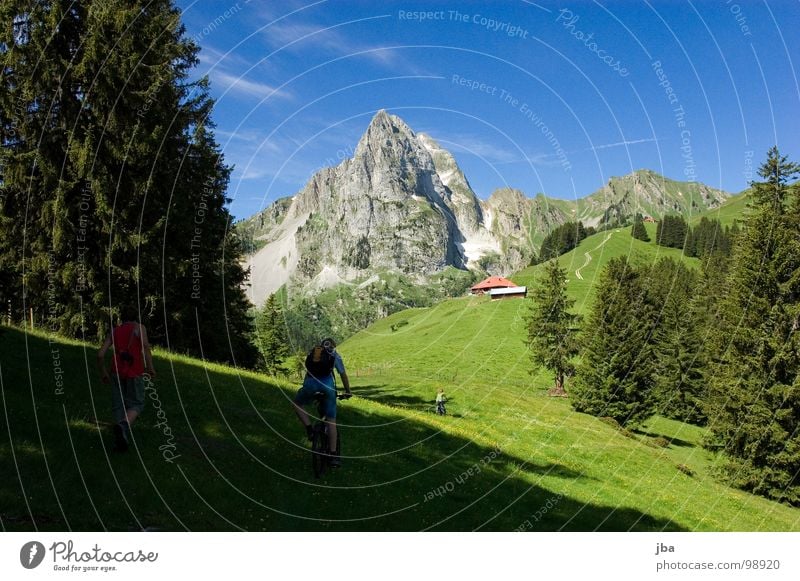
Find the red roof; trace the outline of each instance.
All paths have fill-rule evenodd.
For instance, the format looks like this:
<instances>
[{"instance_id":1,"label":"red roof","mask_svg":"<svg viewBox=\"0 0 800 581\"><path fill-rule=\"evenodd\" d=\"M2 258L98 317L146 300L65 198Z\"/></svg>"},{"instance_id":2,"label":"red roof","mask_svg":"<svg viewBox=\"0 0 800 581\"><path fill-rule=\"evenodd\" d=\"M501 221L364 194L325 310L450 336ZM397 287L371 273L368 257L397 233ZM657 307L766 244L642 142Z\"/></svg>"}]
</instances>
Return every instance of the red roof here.
<instances>
[{"instance_id":1,"label":"red roof","mask_svg":"<svg viewBox=\"0 0 800 581\"><path fill-rule=\"evenodd\" d=\"M489 290L495 288L506 288L519 286L504 277L492 276L471 287L471 291Z\"/></svg>"}]
</instances>

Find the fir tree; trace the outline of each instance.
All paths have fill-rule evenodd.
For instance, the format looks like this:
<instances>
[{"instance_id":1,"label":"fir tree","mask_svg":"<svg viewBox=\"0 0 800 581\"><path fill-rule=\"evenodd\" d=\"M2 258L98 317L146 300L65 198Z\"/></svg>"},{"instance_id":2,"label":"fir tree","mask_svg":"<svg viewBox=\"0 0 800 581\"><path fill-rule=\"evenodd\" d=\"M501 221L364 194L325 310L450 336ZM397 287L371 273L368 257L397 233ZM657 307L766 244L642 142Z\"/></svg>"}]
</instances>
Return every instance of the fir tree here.
<instances>
[{"instance_id":1,"label":"fir tree","mask_svg":"<svg viewBox=\"0 0 800 581\"><path fill-rule=\"evenodd\" d=\"M637 424L653 414L654 353L651 338L654 316L640 272L629 263L625 257L609 260L602 273L594 302L585 326L583 356L577 370L572 390L572 404L576 410L598 416L610 416L621 424Z\"/></svg>"},{"instance_id":2,"label":"fir tree","mask_svg":"<svg viewBox=\"0 0 800 581\"><path fill-rule=\"evenodd\" d=\"M206 79L190 80L190 72L197 62L198 47L184 36L179 10L169 0L86 2L27 2L0 0L3 22L0 43L6 66L0 93L0 129L3 143L0 224L9 235L0 241L0 264L12 271L12 284L0 287L0 299L11 302L17 318L29 308L53 330L83 337L104 337L119 304L135 302L153 342L214 359L253 364L256 352L249 340L248 302L242 288L246 275L240 264L241 246L232 233L225 192L230 174L212 134L209 116L213 107Z\"/></svg>"},{"instance_id":3,"label":"fir tree","mask_svg":"<svg viewBox=\"0 0 800 581\"><path fill-rule=\"evenodd\" d=\"M268 297L263 306L256 316L255 323L256 344L262 356L264 369L269 375L285 374L286 370L281 366L292 351L286 336L285 321L275 295L273 294Z\"/></svg>"},{"instance_id":4,"label":"fir tree","mask_svg":"<svg viewBox=\"0 0 800 581\"><path fill-rule=\"evenodd\" d=\"M702 407L705 394L704 371L705 363L702 336L702 318L696 315L701 304L693 300L693 292L696 286L695 274L681 263L669 258L663 258L650 267L647 281L650 302L657 307L657 322L653 336L655 354L654 401L659 414L682 421L698 424L705 420Z\"/></svg>"},{"instance_id":5,"label":"fir tree","mask_svg":"<svg viewBox=\"0 0 800 581\"><path fill-rule=\"evenodd\" d=\"M557 227L546 236L542 243L539 254L539 260L546 261L555 258L575 248L583 239L587 237L588 233L581 222L567 222Z\"/></svg>"},{"instance_id":6,"label":"fir tree","mask_svg":"<svg viewBox=\"0 0 800 581\"><path fill-rule=\"evenodd\" d=\"M788 183L800 169L772 147L758 173L765 181L753 184L753 207L736 242L728 283L729 290L720 307L713 340L715 360L711 368L707 409L712 436L709 445L725 452L729 459L723 474L733 485L775 499L800 505L800 379L800 337L798 320L800 315L800 242L797 236L797 225L792 210L798 203L796 193L791 201Z\"/></svg>"},{"instance_id":7,"label":"fir tree","mask_svg":"<svg viewBox=\"0 0 800 581\"><path fill-rule=\"evenodd\" d=\"M555 374L555 385L550 395L565 395L565 377L574 373L573 358L578 354L577 330L575 326L581 317L569 312L575 301L566 296L566 271L560 268L556 260L552 260L544 266L542 275L532 290L533 303L527 320L528 332L528 341L534 372L543 366Z\"/></svg>"},{"instance_id":8,"label":"fir tree","mask_svg":"<svg viewBox=\"0 0 800 581\"><path fill-rule=\"evenodd\" d=\"M634 217L634 221L631 233L632 237L639 240L646 242L650 242L649 236L644 225L642 216L638 214Z\"/></svg>"}]
</instances>

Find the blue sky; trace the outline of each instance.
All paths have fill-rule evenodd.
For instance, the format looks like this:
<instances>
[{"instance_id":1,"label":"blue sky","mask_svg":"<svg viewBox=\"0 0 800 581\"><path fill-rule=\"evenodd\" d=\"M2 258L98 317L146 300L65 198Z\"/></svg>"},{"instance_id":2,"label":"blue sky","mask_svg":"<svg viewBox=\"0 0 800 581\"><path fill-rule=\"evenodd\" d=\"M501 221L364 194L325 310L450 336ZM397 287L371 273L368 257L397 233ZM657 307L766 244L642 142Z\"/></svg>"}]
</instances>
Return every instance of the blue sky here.
<instances>
[{"instance_id":1,"label":"blue sky","mask_svg":"<svg viewBox=\"0 0 800 581\"><path fill-rule=\"evenodd\" d=\"M569 200L594 192L611 178L645 167L674 179L702 182L735 193L745 188L773 143L794 160L800 160L800 88L796 66L800 61L800 9L797 2L694 1L592 2L380 2L358 1L274 2L195 2L179 1L187 34L202 47L196 74L211 77L216 133L227 162L236 165L229 188L232 214L246 218L278 198L298 192L316 170L350 156L374 113L381 108L404 119L415 131L428 133L453 153L477 194L484 199L498 187L515 187L532 196L539 192Z\"/></svg>"}]
</instances>

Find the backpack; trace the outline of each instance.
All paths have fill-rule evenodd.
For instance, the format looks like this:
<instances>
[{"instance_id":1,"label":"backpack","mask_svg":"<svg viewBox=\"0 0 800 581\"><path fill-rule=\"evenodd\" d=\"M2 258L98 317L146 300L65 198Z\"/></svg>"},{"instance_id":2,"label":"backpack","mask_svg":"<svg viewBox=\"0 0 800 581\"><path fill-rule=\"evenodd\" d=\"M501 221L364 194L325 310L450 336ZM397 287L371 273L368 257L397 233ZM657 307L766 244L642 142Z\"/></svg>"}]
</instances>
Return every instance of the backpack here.
<instances>
[{"instance_id":1,"label":"backpack","mask_svg":"<svg viewBox=\"0 0 800 581\"><path fill-rule=\"evenodd\" d=\"M117 373L122 378L128 378L130 369L134 366L135 360L132 353L130 351L132 341L135 336L140 336L140 332L138 328L134 328L130 332L127 344L125 348L120 350L117 354Z\"/></svg>"},{"instance_id":2,"label":"backpack","mask_svg":"<svg viewBox=\"0 0 800 581\"><path fill-rule=\"evenodd\" d=\"M317 345L311 349L306 358L305 367L309 375L317 379L321 379L326 378L333 373L335 358L334 354L329 352L322 345Z\"/></svg>"}]
</instances>

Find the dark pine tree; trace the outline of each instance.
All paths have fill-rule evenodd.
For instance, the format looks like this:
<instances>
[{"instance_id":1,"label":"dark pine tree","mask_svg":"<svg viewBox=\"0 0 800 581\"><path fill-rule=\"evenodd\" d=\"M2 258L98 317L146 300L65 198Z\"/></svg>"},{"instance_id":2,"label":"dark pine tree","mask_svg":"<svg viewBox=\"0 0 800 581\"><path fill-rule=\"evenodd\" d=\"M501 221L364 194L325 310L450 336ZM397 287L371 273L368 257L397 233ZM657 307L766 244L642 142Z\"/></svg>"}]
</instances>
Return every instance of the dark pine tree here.
<instances>
[{"instance_id":1,"label":"dark pine tree","mask_svg":"<svg viewBox=\"0 0 800 581\"><path fill-rule=\"evenodd\" d=\"M602 273L593 305L584 332L582 359L578 366L571 393L572 405L576 410L598 416L610 416L623 425L636 425L653 414L654 354L651 338L655 316L641 272L632 266L624 256L609 261Z\"/></svg>"},{"instance_id":2,"label":"dark pine tree","mask_svg":"<svg viewBox=\"0 0 800 581\"><path fill-rule=\"evenodd\" d=\"M705 395L705 383L704 372L705 364L702 335L702 318L697 315L702 303L694 299L694 290L697 284L694 272L681 263L669 258L662 258L648 269L647 284L651 303L656 306L657 323L653 336L655 355L655 374L654 401L660 415L700 425L705 419L702 406Z\"/></svg>"},{"instance_id":3,"label":"dark pine tree","mask_svg":"<svg viewBox=\"0 0 800 581\"><path fill-rule=\"evenodd\" d=\"M557 257L575 248L583 239L587 237L588 233L581 222L567 222L557 227L544 237L539 254L539 260L543 262Z\"/></svg>"},{"instance_id":4,"label":"dark pine tree","mask_svg":"<svg viewBox=\"0 0 800 581\"><path fill-rule=\"evenodd\" d=\"M644 225L643 218L640 214L636 214L633 224L631 234L633 238L646 242L650 242L649 236Z\"/></svg>"},{"instance_id":5,"label":"dark pine tree","mask_svg":"<svg viewBox=\"0 0 800 581\"><path fill-rule=\"evenodd\" d=\"M224 163L211 131L210 114L213 106L205 79L189 80L199 47L185 37L178 10L170 0L32 3L4 0L0 5L5 23L0 41L7 65L0 92L0 124L3 128L2 197L0 220L10 235L0 243L0 262L12 269L18 282L0 290L0 298L11 301L16 313L32 307L36 320L46 320L52 329L82 337L103 337L121 303L136 303L153 342L214 359L249 365L255 361L256 351L250 342L251 322L246 315L249 304L242 288L246 275L240 266L241 246L233 235L225 196L230 170Z\"/></svg>"},{"instance_id":6,"label":"dark pine tree","mask_svg":"<svg viewBox=\"0 0 800 581\"><path fill-rule=\"evenodd\" d=\"M772 147L758 173L765 181L753 183L752 208L736 241L728 282L728 291L719 308L719 317L711 338L715 351L710 373L707 413L712 436L709 445L723 451L729 459L722 472L731 484L767 497L800 505L800 333L800 241L797 235L797 194L790 194L789 181L800 172L800 168Z\"/></svg>"},{"instance_id":7,"label":"dark pine tree","mask_svg":"<svg viewBox=\"0 0 800 581\"><path fill-rule=\"evenodd\" d=\"M33 2L2 0L0 4L0 54L3 60L3 73L0 77L0 271L0 297L4 313L9 310L13 321L22 322L32 311L35 324L56 332L65 330L71 316L70 303L74 303L74 284L79 258L79 203L84 184L68 161L68 153L80 128L75 122L82 107L81 79L76 67L83 54L82 41L87 9L85 4L67 1Z\"/></svg>"},{"instance_id":8,"label":"dark pine tree","mask_svg":"<svg viewBox=\"0 0 800 581\"><path fill-rule=\"evenodd\" d=\"M566 271L559 267L557 260L552 260L544 266L542 275L532 290L533 305L527 318L528 342L534 373L543 367L553 372L555 377L555 385L549 394L560 396L566 394L565 385L565 378L574 372L573 360L579 350L576 326L581 317L569 312L575 301L566 295Z\"/></svg>"},{"instance_id":9,"label":"dark pine tree","mask_svg":"<svg viewBox=\"0 0 800 581\"><path fill-rule=\"evenodd\" d=\"M287 370L283 369L283 363L292 351L286 335L286 322L276 296L272 293L257 314L255 320L255 341L263 359L263 365L265 372L271 375L285 374Z\"/></svg>"}]
</instances>

